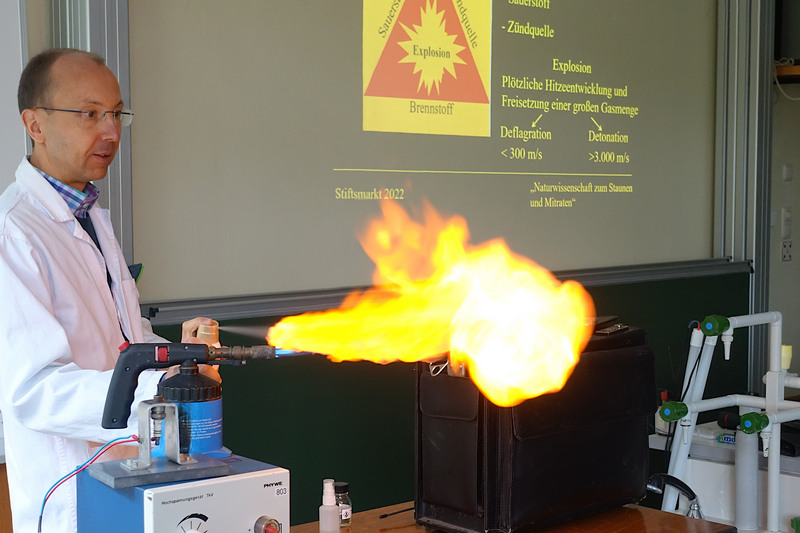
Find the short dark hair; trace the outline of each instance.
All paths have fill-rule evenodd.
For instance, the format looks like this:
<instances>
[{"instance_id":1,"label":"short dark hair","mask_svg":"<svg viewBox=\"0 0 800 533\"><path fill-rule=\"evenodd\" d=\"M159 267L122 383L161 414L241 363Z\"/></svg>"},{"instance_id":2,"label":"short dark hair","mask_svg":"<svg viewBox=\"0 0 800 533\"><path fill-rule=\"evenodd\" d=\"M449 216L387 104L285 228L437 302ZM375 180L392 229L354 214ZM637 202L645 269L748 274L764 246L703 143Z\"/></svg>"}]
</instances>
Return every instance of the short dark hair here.
<instances>
[{"instance_id":1,"label":"short dark hair","mask_svg":"<svg viewBox=\"0 0 800 533\"><path fill-rule=\"evenodd\" d=\"M49 102L51 85L50 72L53 64L61 57L71 55L79 55L105 66L105 60L99 55L81 50L69 48L54 48L42 52L31 59L26 66L21 75L18 90L18 105L20 113L26 109L32 109L38 106L48 106Z\"/></svg>"}]
</instances>

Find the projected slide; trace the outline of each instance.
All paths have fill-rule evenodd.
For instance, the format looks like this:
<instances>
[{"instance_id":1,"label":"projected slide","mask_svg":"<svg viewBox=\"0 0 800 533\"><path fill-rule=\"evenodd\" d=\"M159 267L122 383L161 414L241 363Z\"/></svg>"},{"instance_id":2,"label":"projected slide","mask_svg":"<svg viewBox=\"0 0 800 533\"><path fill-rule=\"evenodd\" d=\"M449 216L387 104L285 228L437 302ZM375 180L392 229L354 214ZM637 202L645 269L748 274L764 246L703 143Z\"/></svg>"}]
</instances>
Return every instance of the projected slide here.
<instances>
[{"instance_id":1,"label":"projected slide","mask_svg":"<svg viewBox=\"0 0 800 533\"><path fill-rule=\"evenodd\" d=\"M700 259L712 257L716 123L717 0L391 0L272 2L198 0L191 10L172 2L131 2L132 98L138 117L132 128L135 257L159 276L145 276L138 286L144 300L208 297L363 286L370 283L374 266L357 241L368 220L380 215L380 199L394 199L411 213L429 201L442 215L461 215L468 223L471 244L501 238L515 251L554 271ZM174 261L182 236L196 232L198 206L210 211L202 227L205 242L213 243L214 255L199 247L183 246Z\"/></svg>"},{"instance_id":2,"label":"projected slide","mask_svg":"<svg viewBox=\"0 0 800 533\"><path fill-rule=\"evenodd\" d=\"M561 24L552 21L551 11L558 10L559 2L547 0L510 0L494 3L484 0L364 0L363 64L364 70L363 129L371 131L494 137L499 140L494 156L496 173L508 173L501 168L521 168L503 163L525 162L524 169L515 171L539 177L529 183L530 208L572 208L580 206L580 199L590 194L635 194L636 187L630 164L637 146L632 125L640 115L640 99L636 95L638 88L619 74L569 51L578 36L566 16ZM567 143L572 147L568 152L554 149ZM459 169L466 173L479 169Z\"/></svg>"},{"instance_id":3,"label":"projected slide","mask_svg":"<svg viewBox=\"0 0 800 533\"><path fill-rule=\"evenodd\" d=\"M364 130L432 134L490 136L490 110L489 87L491 64L491 3L484 1L459 0L461 14L452 0L421 0L389 3L387 12L385 3L366 0L364 4Z\"/></svg>"}]
</instances>

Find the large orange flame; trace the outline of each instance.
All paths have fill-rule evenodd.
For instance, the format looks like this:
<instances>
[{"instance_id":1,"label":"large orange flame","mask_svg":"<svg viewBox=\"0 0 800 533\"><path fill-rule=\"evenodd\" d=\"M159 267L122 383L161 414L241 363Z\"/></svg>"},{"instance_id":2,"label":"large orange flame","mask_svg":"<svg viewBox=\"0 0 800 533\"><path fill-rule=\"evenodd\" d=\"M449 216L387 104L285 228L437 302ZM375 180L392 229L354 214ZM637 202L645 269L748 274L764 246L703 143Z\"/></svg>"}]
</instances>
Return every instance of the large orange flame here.
<instances>
[{"instance_id":1,"label":"large orange flame","mask_svg":"<svg viewBox=\"0 0 800 533\"><path fill-rule=\"evenodd\" d=\"M374 288L349 294L339 309L287 317L270 329L267 337L270 344L286 349L322 353L334 361L367 360L379 363L441 359L448 354L450 366L462 367L490 401L500 406L512 406L533 397L563 388L592 332L593 302L578 282L559 282L550 272L530 260L514 254L500 238L477 246L468 245L468 229L464 218L455 216L445 221L428 202L424 203L423 224L414 222L398 203L383 201L383 218L372 221L360 242L377 267L373 276Z\"/></svg>"}]
</instances>

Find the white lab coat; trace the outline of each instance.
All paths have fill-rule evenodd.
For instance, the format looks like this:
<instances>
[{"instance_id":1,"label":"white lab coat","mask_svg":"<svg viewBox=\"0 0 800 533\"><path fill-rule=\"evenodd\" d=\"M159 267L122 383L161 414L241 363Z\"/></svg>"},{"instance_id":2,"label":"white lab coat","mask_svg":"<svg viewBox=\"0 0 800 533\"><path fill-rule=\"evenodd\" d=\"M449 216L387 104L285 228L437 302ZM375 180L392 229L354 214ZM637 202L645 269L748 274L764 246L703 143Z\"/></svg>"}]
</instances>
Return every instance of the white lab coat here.
<instances>
[{"instance_id":1,"label":"white lab coat","mask_svg":"<svg viewBox=\"0 0 800 533\"><path fill-rule=\"evenodd\" d=\"M90 211L103 254L99 252L89 236L77 222L67 203L25 158L17 169L16 180L0 197L0 409L3 415L7 468L15 533L35 533L44 494L53 483L89 458L98 443L135 433L135 405L153 396L162 372L142 372L127 430L106 430L101 427L101 418L110 377L123 339L120 327L131 342L158 342L164 340L154 335L147 320L141 319L137 289L113 233L108 212L96 205ZM44 508L43 533L72 533L77 532L75 479L57 489ZM112 280L113 298L107 282L106 265ZM96 512L113 512L108 508Z\"/></svg>"}]
</instances>

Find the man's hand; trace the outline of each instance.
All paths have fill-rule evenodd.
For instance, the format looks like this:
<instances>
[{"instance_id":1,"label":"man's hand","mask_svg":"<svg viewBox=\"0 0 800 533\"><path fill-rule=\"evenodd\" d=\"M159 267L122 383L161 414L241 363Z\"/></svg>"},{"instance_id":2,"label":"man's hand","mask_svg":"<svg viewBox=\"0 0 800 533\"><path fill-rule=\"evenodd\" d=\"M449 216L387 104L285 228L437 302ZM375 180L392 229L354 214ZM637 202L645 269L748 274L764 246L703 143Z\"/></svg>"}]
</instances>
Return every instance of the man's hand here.
<instances>
[{"instance_id":1,"label":"man's hand","mask_svg":"<svg viewBox=\"0 0 800 533\"><path fill-rule=\"evenodd\" d=\"M187 321L182 324L182 334L181 343L204 343L197 336L198 329L203 325L217 325L218 323L210 318L202 317L198 317Z\"/></svg>"},{"instance_id":2,"label":"man's hand","mask_svg":"<svg viewBox=\"0 0 800 533\"><path fill-rule=\"evenodd\" d=\"M200 326L207 325L215 325L218 323L210 318L198 317L187 321L182 324L182 335L181 342L189 344L200 344L204 342L196 336ZM198 369L200 374L211 378L221 383L222 379L218 371L218 365L213 365L199 364ZM167 379L179 373L180 366L176 365L168 369L163 379Z\"/></svg>"}]
</instances>

